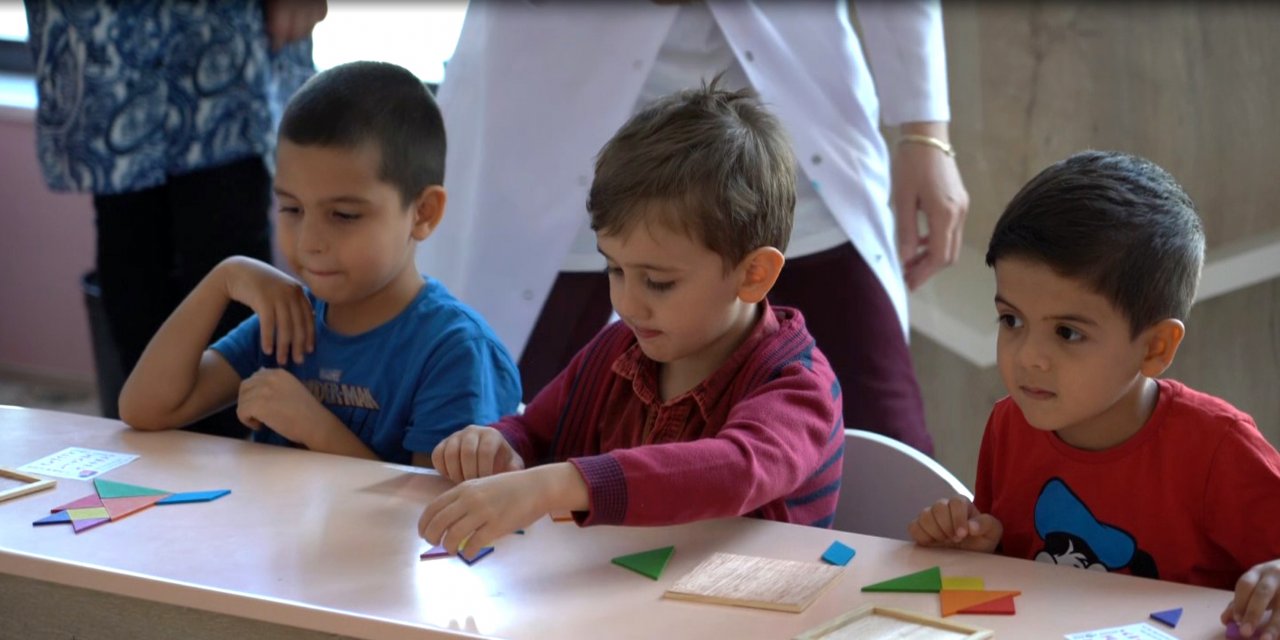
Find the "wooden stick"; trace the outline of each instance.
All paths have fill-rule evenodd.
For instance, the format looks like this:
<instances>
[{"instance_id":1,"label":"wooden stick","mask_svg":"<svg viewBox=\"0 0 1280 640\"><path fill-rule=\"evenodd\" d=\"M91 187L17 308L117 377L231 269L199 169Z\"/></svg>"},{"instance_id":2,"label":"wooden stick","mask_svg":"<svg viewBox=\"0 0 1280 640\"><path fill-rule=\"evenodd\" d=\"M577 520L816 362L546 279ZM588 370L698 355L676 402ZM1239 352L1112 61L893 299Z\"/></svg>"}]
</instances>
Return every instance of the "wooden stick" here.
<instances>
[{"instance_id":1,"label":"wooden stick","mask_svg":"<svg viewBox=\"0 0 1280 640\"><path fill-rule=\"evenodd\" d=\"M26 484L6 490L0 492L0 502L47 489L53 488L56 484L56 480L50 479L45 479L22 473L12 469L0 467L0 477L16 480Z\"/></svg>"}]
</instances>

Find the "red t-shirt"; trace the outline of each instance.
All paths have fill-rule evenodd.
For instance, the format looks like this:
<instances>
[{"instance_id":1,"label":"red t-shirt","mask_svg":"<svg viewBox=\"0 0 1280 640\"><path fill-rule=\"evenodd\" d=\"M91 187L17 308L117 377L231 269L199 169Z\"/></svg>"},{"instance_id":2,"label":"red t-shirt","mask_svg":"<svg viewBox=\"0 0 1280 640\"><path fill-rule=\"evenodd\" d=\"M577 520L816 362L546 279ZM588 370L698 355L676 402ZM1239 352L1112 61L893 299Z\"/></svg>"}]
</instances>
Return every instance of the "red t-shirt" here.
<instances>
[{"instance_id":1,"label":"red t-shirt","mask_svg":"<svg viewBox=\"0 0 1280 640\"><path fill-rule=\"evenodd\" d=\"M842 476L843 440L841 393L833 372L808 332L799 311L766 305L762 316L747 339L712 375L687 393L663 403L657 389L657 364L643 355L631 330L620 321L602 330L528 406L523 415L506 417L495 426L529 465L568 460L581 471L589 491L590 511L574 515L582 524L669 525L710 518L748 515L779 521L829 527L833 519Z\"/></svg>"},{"instance_id":2,"label":"red t-shirt","mask_svg":"<svg viewBox=\"0 0 1280 640\"><path fill-rule=\"evenodd\" d=\"M981 447L974 505L1000 520L1004 528L1000 552L1009 556L1232 590L1241 573L1256 564L1280 557L1280 455L1261 435L1251 417L1218 398L1192 390L1175 381L1160 380L1157 405L1146 425L1130 439L1105 451L1084 451L1065 444L1053 433L1032 428L1011 398L999 400L991 414Z\"/></svg>"}]
</instances>

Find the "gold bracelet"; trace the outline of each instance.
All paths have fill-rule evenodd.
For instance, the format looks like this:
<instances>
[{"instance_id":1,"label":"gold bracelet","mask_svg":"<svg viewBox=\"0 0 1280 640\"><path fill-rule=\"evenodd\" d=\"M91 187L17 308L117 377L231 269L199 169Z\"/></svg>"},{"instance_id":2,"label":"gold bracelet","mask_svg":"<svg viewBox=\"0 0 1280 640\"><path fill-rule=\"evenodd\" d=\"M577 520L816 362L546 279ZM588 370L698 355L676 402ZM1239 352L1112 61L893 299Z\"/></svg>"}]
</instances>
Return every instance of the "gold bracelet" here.
<instances>
[{"instance_id":1,"label":"gold bracelet","mask_svg":"<svg viewBox=\"0 0 1280 640\"><path fill-rule=\"evenodd\" d=\"M898 144L909 143L913 143L922 144L934 147L941 151L948 156L954 158L956 154L955 150L950 144L935 137L917 134L902 134L898 140Z\"/></svg>"}]
</instances>

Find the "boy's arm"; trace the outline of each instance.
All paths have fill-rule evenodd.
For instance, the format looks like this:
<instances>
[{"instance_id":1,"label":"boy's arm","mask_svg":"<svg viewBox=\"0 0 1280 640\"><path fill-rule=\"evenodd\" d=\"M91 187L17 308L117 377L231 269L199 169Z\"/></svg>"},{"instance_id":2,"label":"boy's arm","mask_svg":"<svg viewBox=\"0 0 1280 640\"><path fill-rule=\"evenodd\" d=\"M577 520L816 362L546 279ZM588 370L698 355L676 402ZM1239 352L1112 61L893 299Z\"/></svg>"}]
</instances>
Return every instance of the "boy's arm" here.
<instances>
[{"instance_id":1,"label":"boy's arm","mask_svg":"<svg viewBox=\"0 0 1280 640\"><path fill-rule=\"evenodd\" d=\"M648 445L569 460L582 475L590 495L590 511L581 524L663 525L747 514L792 492L836 455L842 440L838 432L839 404L832 401L830 372L821 377L798 363L737 402L717 436L684 442Z\"/></svg>"},{"instance_id":2,"label":"boy's arm","mask_svg":"<svg viewBox=\"0 0 1280 640\"><path fill-rule=\"evenodd\" d=\"M221 355L206 348L218 322L230 301L236 300L250 307L260 319L261 349L281 362L291 357L298 362L314 347L314 320L309 302L299 283L271 266L248 258L232 257L217 265L183 301L152 338L122 390L119 404L122 420L140 430L157 430L177 428L231 404L236 398L241 377Z\"/></svg>"},{"instance_id":3,"label":"boy's arm","mask_svg":"<svg viewBox=\"0 0 1280 640\"><path fill-rule=\"evenodd\" d=\"M241 378L220 354L206 348L215 329L229 302L221 265L210 272L167 319L150 341L122 389L119 401L120 418L135 429L156 430L177 428L203 417L234 402Z\"/></svg>"}]
</instances>

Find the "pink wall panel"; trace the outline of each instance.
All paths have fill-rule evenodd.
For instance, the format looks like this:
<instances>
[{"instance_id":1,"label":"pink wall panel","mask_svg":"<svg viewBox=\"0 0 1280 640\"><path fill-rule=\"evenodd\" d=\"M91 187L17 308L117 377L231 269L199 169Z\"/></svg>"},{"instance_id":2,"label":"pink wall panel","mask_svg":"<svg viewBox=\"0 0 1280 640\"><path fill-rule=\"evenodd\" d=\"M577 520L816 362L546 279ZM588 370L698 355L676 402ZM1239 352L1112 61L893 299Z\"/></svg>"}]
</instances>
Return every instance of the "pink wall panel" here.
<instances>
[{"instance_id":1,"label":"pink wall panel","mask_svg":"<svg viewBox=\"0 0 1280 640\"><path fill-rule=\"evenodd\" d=\"M86 195L52 194L44 185L35 156L33 122L27 117L0 117L0 368L84 381L93 380L92 350L87 316L79 280L94 264L94 232L91 199Z\"/></svg>"}]
</instances>

